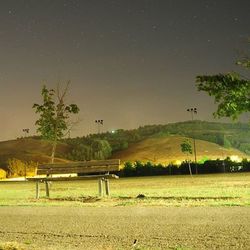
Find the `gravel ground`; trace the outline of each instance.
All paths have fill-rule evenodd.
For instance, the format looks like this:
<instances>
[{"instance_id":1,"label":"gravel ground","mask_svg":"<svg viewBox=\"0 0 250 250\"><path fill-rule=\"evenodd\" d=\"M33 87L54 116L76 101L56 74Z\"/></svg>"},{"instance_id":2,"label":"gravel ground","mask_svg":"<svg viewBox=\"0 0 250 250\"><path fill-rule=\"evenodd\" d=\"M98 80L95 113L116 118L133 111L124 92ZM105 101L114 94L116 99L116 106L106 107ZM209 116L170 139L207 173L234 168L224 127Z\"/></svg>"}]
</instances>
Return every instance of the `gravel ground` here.
<instances>
[{"instance_id":1,"label":"gravel ground","mask_svg":"<svg viewBox=\"0 0 250 250\"><path fill-rule=\"evenodd\" d=\"M250 208L246 207L200 207L174 208L154 207L108 207L102 208L88 207L0 207L0 242L5 242L12 241L22 243L25 249L119 249L245 249L250 249ZM133 243L136 238L137 244L133 248Z\"/></svg>"}]
</instances>

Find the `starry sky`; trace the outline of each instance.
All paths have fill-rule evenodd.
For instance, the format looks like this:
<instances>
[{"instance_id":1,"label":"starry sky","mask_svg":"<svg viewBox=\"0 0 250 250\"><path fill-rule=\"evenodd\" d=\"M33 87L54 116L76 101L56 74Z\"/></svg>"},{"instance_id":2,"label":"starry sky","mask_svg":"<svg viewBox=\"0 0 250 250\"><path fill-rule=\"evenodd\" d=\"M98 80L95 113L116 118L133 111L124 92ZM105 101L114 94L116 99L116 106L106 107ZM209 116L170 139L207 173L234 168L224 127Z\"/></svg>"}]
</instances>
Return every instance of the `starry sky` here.
<instances>
[{"instance_id":1,"label":"starry sky","mask_svg":"<svg viewBox=\"0 0 250 250\"><path fill-rule=\"evenodd\" d=\"M236 58L247 50L247 39L250 35L250 0L94 0L0 0L0 112L1 116L0 129L0 140L14 139L23 135L23 128L30 128L30 136L36 133L35 122L37 118L32 107L33 103L41 103L41 90L44 80L49 88L54 88L58 82L62 84L71 79L70 91L66 101L78 104L81 111L77 117L80 121L70 136L79 136L97 132L95 119L104 119L102 131L109 131L120 128L130 129L149 124L163 124L191 119L186 109L195 106L198 110L196 119L213 121L212 113L216 108L211 97L196 90L195 83L195 76L201 74L212 74L220 72L226 72L239 69L235 65Z\"/></svg>"}]
</instances>

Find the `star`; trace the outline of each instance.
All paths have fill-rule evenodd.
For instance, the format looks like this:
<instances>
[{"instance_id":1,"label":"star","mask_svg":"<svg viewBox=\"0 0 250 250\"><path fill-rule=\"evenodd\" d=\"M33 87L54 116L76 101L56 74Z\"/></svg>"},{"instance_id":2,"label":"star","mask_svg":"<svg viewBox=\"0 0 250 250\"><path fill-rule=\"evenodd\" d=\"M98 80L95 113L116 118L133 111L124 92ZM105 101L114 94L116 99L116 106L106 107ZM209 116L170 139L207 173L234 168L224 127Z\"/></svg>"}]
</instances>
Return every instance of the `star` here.
<instances>
[{"instance_id":1,"label":"star","mask_svg":"<svg viewBox=\"0 0 250 250\"><path fill-rule=\"evenodd\" d=\"M152 28L153 30L157 30L158 26L157 28L157 25L153 25Z\"/></svg>"}]
</instances>

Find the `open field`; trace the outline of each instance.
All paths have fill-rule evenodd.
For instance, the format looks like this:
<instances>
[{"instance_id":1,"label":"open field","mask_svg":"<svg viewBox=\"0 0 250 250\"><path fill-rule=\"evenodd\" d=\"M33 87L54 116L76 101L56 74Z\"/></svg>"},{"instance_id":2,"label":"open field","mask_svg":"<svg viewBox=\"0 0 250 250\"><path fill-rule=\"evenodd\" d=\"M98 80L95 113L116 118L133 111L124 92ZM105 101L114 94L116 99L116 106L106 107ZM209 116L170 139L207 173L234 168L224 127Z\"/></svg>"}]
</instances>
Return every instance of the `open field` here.
<instances>
[{"instance_id":1,"label":"open field","mask_svg":"<svg viewBox=\"0 0 250 250\"><path fill-rule=\"evenodd\" d=\"M0 182L0 206L22 205L39 206L93 206L97 207L106 206L127 206L131 205L146 206L250 206L250 173L236 173L234 174L222 174L200 175L191 177L189 176L159 176L155 177L123 178L110 181L111 197L101 199L97 197L98 191L97 180L64 182L53 182L51 188L51 197L49 200L44 198L45 194L44 185L41 184L41 200L34 199L35 195L35 184L28 182L12 183ZM137 198L138 194L142 194L146 197Z\"/></svg>"},{"instance_id":2,"label":"open field","mask_svg":"<svg viewBox=\"0 0 250 250\"><path fill-rule=\"evenodd\" d=\"M25 249L135 249L174 249L178 250L191 249L250 249L250 173L238 173L236 174L229 174L189 176L163 176L157 177L123 178L111 181L111 197L101 199L97 197L97 181L83 181L52 183L50 200L44 198L45 193L42 189L43 197L39 200L34 199L35 191L35 184L26 182L14 183L0 182L0 247L7 242L14 242ZM132 247L134 239L138 239L138 245ZM144 194L145 198L136 198L140 194Z\"/></svg>"}]
</instances>

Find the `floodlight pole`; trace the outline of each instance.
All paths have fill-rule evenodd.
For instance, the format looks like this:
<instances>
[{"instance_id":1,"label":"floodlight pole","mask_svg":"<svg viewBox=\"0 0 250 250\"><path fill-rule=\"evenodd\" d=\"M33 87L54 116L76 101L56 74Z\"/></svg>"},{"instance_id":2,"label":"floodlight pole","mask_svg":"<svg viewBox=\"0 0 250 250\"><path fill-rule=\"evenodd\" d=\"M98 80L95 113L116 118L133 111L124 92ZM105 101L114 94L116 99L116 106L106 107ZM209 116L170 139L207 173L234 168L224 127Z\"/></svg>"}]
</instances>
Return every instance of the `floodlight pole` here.
<instances>
[{"instance_id":1,"label":"floodlight pole","mask_svg":"<svg viewBox=\"0 0 250 250\"><path fill-rule=\"evenodd\" d=\"M96 125L97 123L97 127L98 129L97 130L99 135L100 133L100 126L104 124L102 123L105 122L101 119L102 120L95 120Z\"/></svg>"},{"instance_id":2,"label":"floodlight pole","mask_svg":"<svg viewBox=\"0 0 250 250\"><path fill-rule=\"evenodd\" d=\"M23 130L24 134L24 138L26 138L26 136L28 136L30 129L28 128L24 128ZM24 172L25 170L24 176L25 174L25 180L27 176L27 170L26 165L25 163Z\"/></svg>"},{"instance_id":3,"label":"floodlight pole","mask_svg":"<svg viewBox=\"0 0 250 250\"><path fill-rule=\"evenodd\" d=\"M24 130L23 128L24 136L25 138L29 133L29 128L25 128Z\"/></svg>"},{"instance_id":4,"label":"floodlight pole","mask_svg":"<svg viewBox=\"0 0 250 250\"><path fill-rule=\"evenodd\" d=\"M195 169L197 175L198 173L197 165L197 161L196 146L196 142L194 134L193 136L193 145L194 151L195 165ZM191 118L193 123L193 118L194 114L197 114L197 108L189 108L188 107L187 112L190 112L191 114Z\"/></svg>"}]
</instances>

